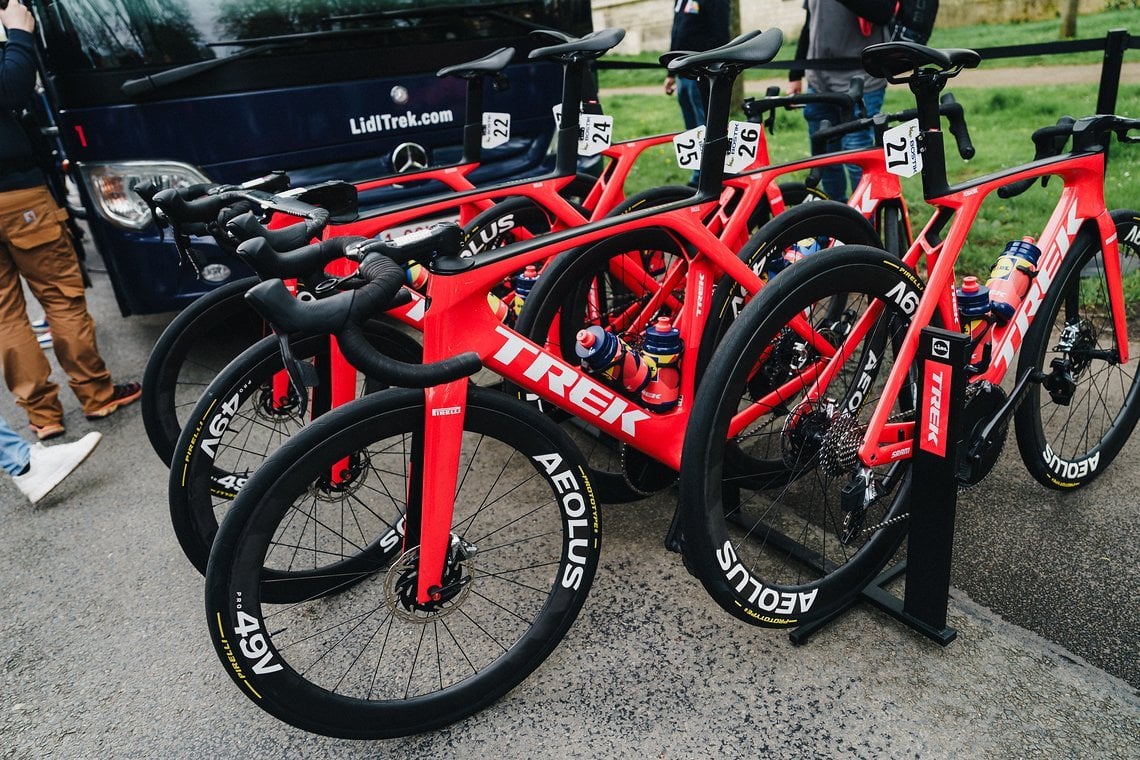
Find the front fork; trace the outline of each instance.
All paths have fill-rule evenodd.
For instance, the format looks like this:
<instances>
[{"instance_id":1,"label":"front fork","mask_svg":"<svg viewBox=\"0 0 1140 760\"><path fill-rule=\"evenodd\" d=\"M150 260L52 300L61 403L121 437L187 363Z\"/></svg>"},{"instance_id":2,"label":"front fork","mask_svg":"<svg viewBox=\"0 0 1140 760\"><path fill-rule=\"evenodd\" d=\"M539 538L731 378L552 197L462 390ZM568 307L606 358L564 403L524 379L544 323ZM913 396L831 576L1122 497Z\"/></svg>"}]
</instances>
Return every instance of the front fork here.
<instances>
[{"instance_id":1,"label":"front fork","mask_svg":"<svg viewBox=\"0 0 1140 760\"><path fill-rule=\"evenodd\" d=\"M413 461L409 469L407 550L415 547L417 538L419 549L416 596L416 602L424 606L441 600L443 592L443 574L449 548L463 436L468 380L464 378L444 385L425 389L424 428L420 446L413 453Z\"/></svg>"}]
</instances>

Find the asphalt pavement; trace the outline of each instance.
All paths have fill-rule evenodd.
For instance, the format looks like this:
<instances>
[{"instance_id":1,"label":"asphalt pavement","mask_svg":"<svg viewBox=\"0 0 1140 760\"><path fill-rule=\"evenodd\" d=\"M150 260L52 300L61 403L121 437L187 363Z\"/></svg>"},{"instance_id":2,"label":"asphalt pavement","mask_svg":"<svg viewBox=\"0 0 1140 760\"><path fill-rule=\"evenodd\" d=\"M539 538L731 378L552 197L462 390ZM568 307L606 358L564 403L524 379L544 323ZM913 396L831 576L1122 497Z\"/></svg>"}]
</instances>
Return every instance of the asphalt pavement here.
<instances>
[{"instance_id":1,"label":"asphalt pavement","mask_svg":"<svg viewBox=\"0 0 1140 760\"><path fill-rule=\"evenodd\" d=\"M201 579L180 554L166 515L166 469L148 447L137 406L97 423L87 422L65 387L67 440L97 428L106 436L89 461L36 509L25 504L9 480L0 478L0 581L5 591L0 626L0 749L12 758L205 757L576 757L985 757L1140 757L1140 564L1135 485L1140 479L1140 442L1131 441L1111 470L1087 490L1065 496L1044 491L1023 472L1011 444L992 475L960 499L949 622L959 635L945 649L863 604L801 646L792 645L786 633L750 627L723 614L662 544L675 500L673 491L634 505L604 507L602 563L590 599L569 635L538 671L498 703L466 721L428 735L377 742L350 742L305 734L262 713L232 685L213 651L206 632ZM119 317L106 274L96 272L89 297L103 351L118 380L140 377L150 348L172 315ZM5 393L0 411L14 426L24 419Z\"/></svg>"}]
</instances>

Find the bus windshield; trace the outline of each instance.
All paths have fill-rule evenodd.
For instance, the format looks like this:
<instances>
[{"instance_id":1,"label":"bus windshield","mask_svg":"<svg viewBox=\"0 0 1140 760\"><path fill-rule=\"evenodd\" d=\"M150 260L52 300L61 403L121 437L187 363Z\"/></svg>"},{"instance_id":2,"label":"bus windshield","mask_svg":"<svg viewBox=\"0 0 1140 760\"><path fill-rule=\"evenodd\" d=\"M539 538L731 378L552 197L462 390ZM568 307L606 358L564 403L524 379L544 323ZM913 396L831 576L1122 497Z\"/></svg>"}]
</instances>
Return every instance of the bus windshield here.
<instances>
[{"instance_id":1,"label":"bus windshield","mask_svg":"<svg viewBox=\"0 0 1140 760\"><path fill-rule=\"evenodd\" d=\"M571 32L588 21L589 5L579 0L538 0L507 2L500 0L469 0L465 2L420 0L40 0L40 23L52 70L59 72L130 70L173 66L225 57L251 45L272 42L282 47L301 46L306 52L464 42L524 36L530 28L559 28Z\"/></svg>"}]
</instances>

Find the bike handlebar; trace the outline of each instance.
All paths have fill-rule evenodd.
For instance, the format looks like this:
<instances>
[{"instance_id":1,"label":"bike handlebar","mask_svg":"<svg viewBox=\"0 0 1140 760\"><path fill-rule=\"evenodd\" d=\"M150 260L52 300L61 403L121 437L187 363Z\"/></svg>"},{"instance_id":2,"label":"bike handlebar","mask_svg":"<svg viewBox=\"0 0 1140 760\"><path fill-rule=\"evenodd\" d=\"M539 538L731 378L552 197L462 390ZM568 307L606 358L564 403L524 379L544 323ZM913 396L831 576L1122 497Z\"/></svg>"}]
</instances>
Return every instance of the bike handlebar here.
<instances>
[{"instance_id":1,"label":"bike handlebar","mask_svg":"<svg viewBox=\"0 0 1140 760\"><path fill-rule=\"evenodd\" d=\"M1128 133L1132 130L1140 129L1140 120L1112 115L1094 115L1077 120L1069 116L1062 116L1055 125L1040 128L1033 133L1032 138L1035 148L1034 161L1051 158L1062 154L1069 139L1073 137L1073 152L1095 152L1106 150L1108 136L1113 132L1123 144L1140 142L1140 135L1131 138ZM1033 184L1035 177L1014 182L997 189L999 198L1009 199L1026 191ZM1043 186L1047 183L1048 175L1041 177Z\"/></svg>"},{"instance_id":2,"label":"bike handlebar","mask_svg":"<svg viewBox=\"0 0 1140 760\"><path fill-rule=\"evenodd\" d=\"M907 121L917 117L917 109L907 109L899 112L887 114L882 113L832 126L826 126L817 131L812 138L813 152L824 152L828 142L843 135L871 128L876 129L876 136L880 137L889 124ZM959 154L964 159L971 159L976 153L970 137L963 109L951 93L943 93L938 112L947 118L950 132L955 138Z\"/></svg>"},{"instance_id":3,"label":"bike handlebar","mask_svg":"<svg viewBox=\"0 0 1140 760\"><path fill-rule=\"evenodd\" d=\"M357 289L336 294L320 300L304 302L292 297L280 279L263 282L248 291L246 297L251 306L281 335L331 333L336 337L341 351L352 364L367 375L388 384L406 387L427 387L457 380L475 373L483 366L475 352L468 352L426 365L409 364L384 355L369 343L362 330L365 322L393 305L405 281L404 269L387 253L392 252L398 257L406 257L412 248L441 248L453 235L449 230L436 230L415 241L417 245L398 246L388 241L355 242L360 252L368 249L353 280L364 284Z\"/></svg>"},{"instance_id":4,"label":"bike handlebar","mask_svg":"<svg viewBox=\"0 0 1140 760\"><path fill-rule=\"evenodd\" d=\"M346 249L368 239L358 236L345 236L325 240L283 251L274 246L270 239L262 237L251 238L238 245L236 252L255 272L263 280L274 278L305 278L322 270L325 265L335 260L346 256Z\"/></svg>"}]
</instances>

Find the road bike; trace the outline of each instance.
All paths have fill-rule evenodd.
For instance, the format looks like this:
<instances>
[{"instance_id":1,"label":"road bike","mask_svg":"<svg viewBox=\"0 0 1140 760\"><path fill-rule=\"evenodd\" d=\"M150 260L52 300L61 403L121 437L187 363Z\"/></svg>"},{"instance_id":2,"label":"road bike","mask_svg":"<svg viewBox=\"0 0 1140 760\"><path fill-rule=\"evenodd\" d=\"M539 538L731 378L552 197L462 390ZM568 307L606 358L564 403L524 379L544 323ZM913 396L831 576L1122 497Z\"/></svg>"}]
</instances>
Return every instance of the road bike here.
<instances>
[{"instance_id":1,"label":"road bike","mask_svg":"<svg viewBox=\"0 0 1140 760\"><path fill-rule=\"evenodd\" d=\"M327 238L341 235L392 236L453 216L471 227L470 251L497 244L505 235L515 238L580 224L613 208L624 198L624 185L638 155L671 139L669 134L616 143L601 152L610 162L596 179L577 172L579 108L589 63L623 39L623 29L605 29L576 40L558 32L543 32L561 42L532 51L530 58L559 60L564 66L563 111L568 114L558 128L555 170L549 176L506 183L490 188L475 188L469 176L479 167L483 121L484 79L496 77L514 52L507 48L475 61L442 69L439 74L467 80L467 100L463 157L458 164L359 182L334 182L265 195L256 181L251 187L201 186L146 194L145 199L175 223L174 239L184 260L195 261L189 233L211 235L231 251L238 241L217 216L229 207L254 208L264 214L275 213L278 226L309 214L306 204L321 204L332 211L324 225L312 225L290 243L294 247L308 242L314 234ZM227 284L204 295L172 321L153 349L143 379L143 409L148 438L157 454L168 464L186 411L193 405L207 384L228 361L265 334L243 303L242 294L260 279L251 277ZM394 185L425 188L443 187L443 192L362 214L357 211L359 195ZM289 200L300 202L291 210Z\"/></svg>"},{"instance_id":2,"label":"road bike","mask_svg":"<svg viewBox=\"0 0 1140 760\"><path fill-rule=\"evenodd\" d=\"M308 415L301 413L298 398L284 378L276 342L271 338L258 343L216 376L190 412L178 443L168 493L172 525L186 557L203 573L220 517L260 463L314 417L356 396L366 387L353 368L333 362L331 379L326 373L335 356L319 335L296 342L295 350L322 373ZM690 267L683 239L666 231L638 228L570 252L545 268L518 318L517 329L528 336L547 333L547 346L575 364L573 338L578 328L599 324L639 347L645 327L653 322L662 306L661 293L669 292L671 314L686 297L682 284ZM804 239L880 243L870 221L906 217L898 179L886 172L881 150L844 152L751 171L725 180L722 190L716 172L706 171L706 195L719 194L718 204L701 206L701 220L731 251L741 246L758 209L773 208L788 188L783 183L775 196L776 180L790 173L842 161L862 165L865 179L853 197L858 207L815 202L816 215L804 221L792 210L780 215L745 246L741 259L759 275L765 275L764 260ZM595 427L561 417L590 464L596 498L609 503L635 500L672 483L675 469L599 433ZM697 343L687 342L696 379L743 297L735 279L719 279L710 271L700 276L717 281L711 300L714 325ZM624 214L691 197L692 189L663 188L663 193L633 196L616 211ZM972 153L961 107L947 99L939 108L959 135L960 152ZM551 330L565 304L589 297L592 319L561 322L562 330ZM800 104L805 97L768 97L754 103L751 110L757 119L776 108ZM408 305L390 311L418 329L425 303L418 292ZM875 129L909 116L906 112L876 116ZM390 346L396 341L373 322L373 338ZM760 129L756 155L762 162L769 154ZM850 109L851 98L836 94L829 101ZM203 446L200 430L219 430ZM728 123L727 108L710 123ZM494 243L499 246L513 239L505 235Z\"/></svg>"},{"instance_id":3,"label":"road bike","mask_svg":"<svg viewBox=\"0 0 1140 760\"><path fill-rule=\"evenodd\" d=\"M202 573L221 516L261 462L314 417L358 395L365 386L351 366L344 373L322 335L297 340L294 350L317 369L321 377L306 415L284 375L276 342L269 338L251 348L218 374L189 413L175 452L168 494L172 525L185 555ZM846 206L812 221L810 229L794 224L779 227L763 246L750 247L752 252L769 250L768 245L785 246L807 234L842 235L845 240L876 243L879 239L863 214L875 217L880 201L900 203L898 183L872 179L887 176L880 151L844 153L842 158L819 157L729 178L721 191L715 172L706 171L706 196L719 195L718 203L692 207L709 231L720 230L720 241L732 252L745 237L749 221L766 204L779 176L830 161L857 161L866 167L867 184L862 212ZM690 264L681 238L673 233L639 228L612 235L587 249L566 254L568 260L580 258L611 269L606 280L596 283L594 304L641 304L635 309L625 308L630 318L622 335L638 344L637 333L655 319L663 282L668 282L671 313L687 298L682 285ZM630 501L669 484L674 472L572 420L567 425L591 465L596 497L605 502ZM525 334L534 334L536 322L525 315L537 308L539 323L550 322L551 310L540 306L544 281L564 283L558 266L545 267L519 318L518 327ZM420 293L412 293L410 303L388 312L419 328L426 302ZM662 197L637 196L619 211L624 214L662 205ZM768 98L756 106L761 110L785 106L799 99ZM548 344L576 363L571 342ZM391 344L395 341L373 323L373 339ZM710 303L728 303L726 293L719 284ZM711 343L702 338L696 377ZM710 270L702 273L702 288L718 277ZM727 105L711 122L728 123ZM732 317L719 307L713 311L719 321ZM761 133L758 156L767 157ZM960 107L951 116L953 124L962 119ZM612 330L617 322L594 320ZM689 199L693 192L686 187L679 200ZM696 341L690 341L690 356L697 355ZM759 272L753 257L743 260ZM577 269L569 270L570 278L581 276ZM723 326L708 334L720 336ZM851 105L840 96L834 102ZM217 431L203 438L202 430ZM562 299L560 287L552 290Z\"/></svg>"},{"instance_id":4,"label":"road bike","mask_svg":"<svg viewBox=\"0 0 1140 760\"><path fill-rule=\"evenodd\" d=\"M607 433L679 468L681 434L690 412L687 403L661 413L646 409L502 323L487 307L485 293L493 283L550 253L637 230L665 230L690 244L693 251L676 321L683 337L695 345L710 316L702 307L721 272L759 289L759 278L701 222L717 196L698 193L697 198L604 220L465 258L445 239L458 233L447 225L433 233L440 253L429 259L428 307L422 315L424 364L402 365L372 351L357 325L385 307L404 279L400 245L376 240L361 243L357 253L384 251L367 256L354 277L369 283L357 290L306 303L293 299L279 281L260 284L249 293L257 308L281 334L309 335L320 326L333 331L346 357L370 377L423 390L388 389L339 406L308 425L255 470L228 511L211 550L205 585L212 640L230 676L259 707L305 730L357 738L401 735L443 726L479 710L523 680L551 652L572 622L589 589L599 552L600 522L588 468L574 444L552 420L518 399L470 384L467 377L481 366L555 405L587 418ZM727 149L726 116L732 80L742 69L775 56L782 36L774 29L735 46L676 59L669 69L709 75L713 91L704 166L719 166ZM680 366L682 395L693 393L695 366ZM190 467L210 468L206 457Z\"/></svg>"},{"instance_id":5,"label":"road bike","mask_svg":"<svg viewBox=\"0 0 1140 760\"><path fill-rule=\"evenodd\" d=\"M782 274L743 309L723 340L698 391L684 445L687 478L681 480L679 515L686 561L721 607L751 624L779 627L825 618L848 605L893 556L906 535L911 492L910 459L917 446L939 445L939 413L949 390L935 377L938 400L922 405L915 357L920 331L929 324L972 335L963 413L966 438L956 468L961 486L975 485L993 468L1012 418L1022 459L1037 480L1050 488L1069 489L1084 485L1105 471L1140 417L1135 367L1127 336L1136 311L1125 303L1121 272L1140 263L1140 213L1106 210L1103 187L1107 147L1112 135L1133 143L1140 121L1108 114L1065 120L1034 133L1035 161L951 186L947 181L942 132L933 108L948 79L980 60L972 50L939 50L907 43L883 43L863 52L867 71L910 86L918 105L917 125L887 138L888 160L914 169L920 154L924 196L936 211L901 261L873 248L846 245L809 258ZM1012 313L960 318L954 267L983 201L993 193L1009 198L1054 175L1064 184L1055 208L1035 243L1041 254L1026 291ZM1008 395L1002 384L1012 370L1013 385Z\"/></svg>"}]
</instances>

